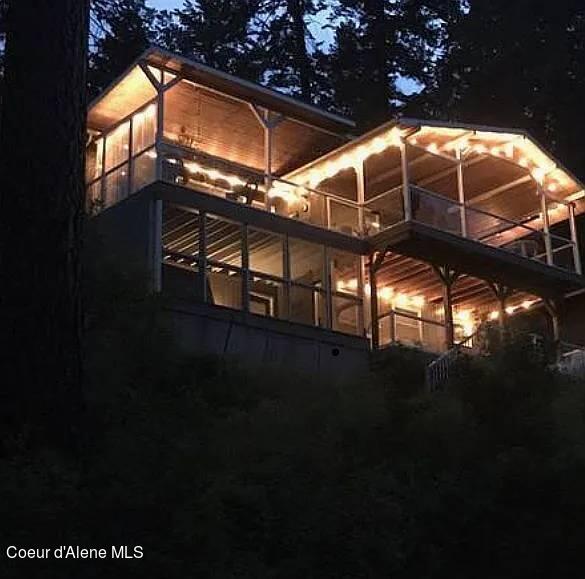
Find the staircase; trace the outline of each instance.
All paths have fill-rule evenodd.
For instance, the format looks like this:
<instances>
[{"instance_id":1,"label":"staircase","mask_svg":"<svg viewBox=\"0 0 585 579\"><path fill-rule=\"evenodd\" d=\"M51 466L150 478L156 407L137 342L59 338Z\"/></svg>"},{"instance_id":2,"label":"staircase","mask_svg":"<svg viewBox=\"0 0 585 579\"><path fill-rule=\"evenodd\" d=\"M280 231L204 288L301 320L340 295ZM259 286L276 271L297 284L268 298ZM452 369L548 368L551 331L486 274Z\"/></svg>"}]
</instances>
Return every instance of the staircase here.
<instances>
[{"instance_id":1,"label":"staircase","mask_svg":"<svg viewBox=\"0 0 585 579\"><path fill-rule=\"evenodd\" d=\"M461 348L456 346L439 357L428 365L425 372L425 383L426 387L429 392L436 392L442 389L448 382L452 374L453 366L458 359L461 353Z\"/></svg>"}]
</instances>

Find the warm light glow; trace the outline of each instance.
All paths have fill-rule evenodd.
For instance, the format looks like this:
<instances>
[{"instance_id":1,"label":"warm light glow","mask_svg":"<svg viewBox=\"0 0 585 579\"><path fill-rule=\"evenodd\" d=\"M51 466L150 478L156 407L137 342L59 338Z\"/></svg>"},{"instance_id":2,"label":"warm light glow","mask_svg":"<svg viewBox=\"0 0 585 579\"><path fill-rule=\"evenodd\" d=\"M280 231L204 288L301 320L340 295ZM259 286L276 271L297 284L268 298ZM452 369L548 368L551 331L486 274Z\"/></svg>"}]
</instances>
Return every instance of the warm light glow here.
<instances>
[{"instance_id":1,"label":"warm light glow","mask_svg":"<svg viewBox=\"0 0 585 579\"><path fill-rule=\"evenodd\" d=\"M453 319L456 325L460 326L462 330L465 337L469 337L475 333L476 326L474 318L473 312L469 310L458 310L453 312Z\"/></svg>"},{"instance_id":2,"label":"warm light glow","mask_svg":"<svg viewBox=\"0 0 585 579\"><path fill-rule=\"evenodd\" d=\"M526 300L522 302L522 308L526 309L530 309L530 308L535 302L528 300Z\"/></svg>"},{"instance_id":3,"label":"warm light glow","mask_svg":"<svg viewBox=\"0 0 585 579\"><path fill-rule=\"evenodd\" d=\"M385 301L391 301L394 294L394 290L389 287L385 287L380 290L379 294L381 298Z\"/></svg>"},{"instance_id":4,"label":"warm light glow","mask_svg":"<svg viewBox=\"0 0 585 579\"><path fill-rule=\"evenodd\" d=\"M505 310L507 314L511 315L512 314L516 311L516 308L513 306L507 306Z\"/></svg>"},{"instance_id":5,"label":"warm light glow","mask_svg":"<svg viewBox=\"0 0 585 579\"><path fill-rule=\"evenodd\" d=\"M558 184L556 183L550 183L547 187L548 191L555 193L558 189Z\"/></svg>"},{"instance_id":6,"label":"warm light glow","mask_svg":"<svg viewBox=\"0 0 585 579\"><path fill-rule=\"evenodd\" d=\"M310 170L308 174L307 183L311 188L315 188L322 182L335 176L345 170L352 169L356 170L361 165L370 157L383 152L390 147L398 147L401 142L401 133L399 129L395 127L385 133L376 137L352 150L344 153L339 158L328 161L320 167L316 167Z\"/></svg>"},{"instance_id":7,"label":"warm light glow","mask_svg":"<svg viewBox=\"0 0 585 579\"><path fill-rule=\"evenodd\" d=\"M546 171L540 167L537 167L533 169L532 174L533 177L537 182L542 183L546 175Z\"/></svg>"},{"instance_id":8,"label":"warm light glow","mask_svg":"<svg viewBox=\"0 0 585 579\"><path fill-rule=\"evenodd\" d=\"M194 162L184 162L184 168L191 173L196 174L201 174L205 175L212 180L219 180L226 181L231 187L238 186L244 186L246 183L238 177L233 175L228 175L214 169L208 169Z\"/></svg>"},{"instance_id":9,"label":"warm light glow","mask_svg":"<svg viewBox=\"0 0 585 579\"><path fill-rule=\"evenodd\" d=\"M499 319L500 315L499 311L491 311L489 315L489 319L492 321L494 321Z\"/></svg>"},{"instance_id":10,"label":"warm light glow","mask_svg":"<svg viewBox=\"0 0 585 579\"><path fill-rule=\"evenodd\" d=\"M418 308L421 309L423 308L426 302L425 298L422 296L416 296L411 299L412 305L413 305Z\"/></svg>"}]
</instances>

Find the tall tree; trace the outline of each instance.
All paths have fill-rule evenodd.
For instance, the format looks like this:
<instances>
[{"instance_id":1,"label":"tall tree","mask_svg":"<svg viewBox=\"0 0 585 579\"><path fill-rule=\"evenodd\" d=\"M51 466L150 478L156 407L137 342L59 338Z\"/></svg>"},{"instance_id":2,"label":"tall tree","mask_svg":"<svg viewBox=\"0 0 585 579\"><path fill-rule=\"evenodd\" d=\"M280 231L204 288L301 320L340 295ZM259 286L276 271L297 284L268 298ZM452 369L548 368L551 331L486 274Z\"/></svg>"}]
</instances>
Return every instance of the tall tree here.
<instances>
[{"instance_id":1,"label":"tall tree","mask_svg":"<svg viewBox=\"0 0 585 579\"><path fill-rule=\"evenodd\" d=\"M95 0L93 4L93 13L92 24L94 40L90 57L89 80L90 92L94 94L102 90L148 47L155 37L154 25L157 14L156 10L148 6L145 0Z\"/></svg>"},{"instance_id":2,"label":"tall tree","mask_svg":"<svg viewBox=\"0 0 585 579\"><path fill-rule=\"evenodd\" d=\"M265 48L267 80L269 84L277 88L285 90L307 101L311 101L316 95L316 69L317 61L314 53L311 49L311 45L318 46L309 28L309 21L325 9L325 2L318 0L276 0L263 3L263 21L267 23L263 30L265 39L262 43Z\"/></svg>"},{"instance_id":3,"label":"tall tree","mask_svg":"<svg viewBox=\"0 0 585 579\"><path fill-rule=\"evenodd\" d=\"M439 73L430 92L421 96L422 108L431 114L447 118L494 125L519 126L529 129L577 168L585 164L582 136L585 126L581 103L585 97L585 4L569 0L559 0L553 3L543 0L489 1L471 0L467 14L452 26L450 33L451 40Z\"/></svg>"},{"instance_id":4,"label":"tall tree","mask_svg":"<svg viewBox=\"0 0 585 579\"><path fill-rule=\"evenodd\" d=\"M262 75L262 48L257 41L255 22L259 12L261 0L186 0L182 8L173 12L175 22L169 24L174 27L172 35L176 38L176 48L183 54L199 59L210 66L253 80L259 80Z\"/></svg>"},{"instance_id":5,"label":"tall tree","mask_svg":"<svg viewBox=\"0 0 585 579\"><path fill-rule=\"evenodd\" d=\"M84 200L85 96L89 1L85 0L8 0L4 98L0 122L0 298L0 374L2 378L0 409L4 450L21 435L32 443L44 439L63 446L70 446L75 435L75 422L80 413L82 371L81 356L80 243Z\"/></svg>"},{"instance_id":6,"label":"tall tree","mask_svg":"<svg viewBox=\"0 0 585 579\"><path fill-rule=\"evenodd\" d=\"M343 111L354 115L364 126L372 125L384 120L401 109L405 96L399 85L401 79L407 78L422 84L427 83L443 39L442 25L453 12L460 9L461 0L339 0L333 16L337 24L334 43L329 60L329 74L336 100Z\"/></svg>"}]
</instances>

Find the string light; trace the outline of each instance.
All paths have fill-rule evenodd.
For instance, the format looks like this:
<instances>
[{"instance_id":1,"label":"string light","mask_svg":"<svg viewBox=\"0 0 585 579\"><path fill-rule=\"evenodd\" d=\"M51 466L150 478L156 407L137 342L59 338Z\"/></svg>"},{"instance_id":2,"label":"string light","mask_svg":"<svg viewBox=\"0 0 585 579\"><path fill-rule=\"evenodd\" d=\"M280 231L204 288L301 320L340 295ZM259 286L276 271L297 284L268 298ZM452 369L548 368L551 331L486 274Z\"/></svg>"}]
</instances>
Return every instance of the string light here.
<instances>
[{"instance_id":1,"label":"string light","mask_svg":"<svg viewBox=\"0 0 585 579\"><path fill-rule=\"evenodd\" d=\"M219 181L219 180L227 182L232 188L236 186L243 186L247 183L235 175L225 174L215 169L208 169L194 162L186 162L184 165L185 169L191 173L196 174L202 174L214 181Z\"/></svg>"},{"instance_id":2,"label":"string light","mask_svg":"<svg viewBox=\"0 0 585 579\"><path fill-rule=\"evenodd\" d=\"M396 147L400 146L401 140L401 133L399 129L395 127L387 132L359 146L353 151L342 154L339 158L328 161L320 168L314 168L309 171L307 177L307 182L310 187L314 188L324 181L332 178L344 170L352 169L356 170L361 164L370 157L381 153L391 147Z\"/></svg>"}]
</instances>

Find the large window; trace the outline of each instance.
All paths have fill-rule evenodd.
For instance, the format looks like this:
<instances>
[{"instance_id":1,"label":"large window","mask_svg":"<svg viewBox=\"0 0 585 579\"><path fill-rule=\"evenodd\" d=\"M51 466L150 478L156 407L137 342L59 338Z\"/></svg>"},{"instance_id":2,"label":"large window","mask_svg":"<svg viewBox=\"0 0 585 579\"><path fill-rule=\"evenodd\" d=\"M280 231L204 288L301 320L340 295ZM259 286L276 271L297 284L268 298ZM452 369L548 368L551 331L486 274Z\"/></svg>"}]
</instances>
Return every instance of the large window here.
<instances>
[{"instance_id":1,"label":"large window","mask_svg":"<svg viewBox=\"0 0 585 579\"><path fill-rule=\"evenodd\" d=\"M296 238L290 238L214 215L202 215L194 210L166 204L163 214L163 290L174 294L178 289L181 296L199 300L206 299L208 303L249 312L255 315L271 317L356 335L363 335L363 323L362 294L359 256Z\"/></svg>"},{"instance_id":2,"label":"large window","mask_svg":"<svg viewBox=\"0 0 585 579\"><path fill-rule=\"evenodd\" d=\"M155 181L157 154L155 148L157 112L156 104L152 103L137 112L110 131L93 139L88 146L86 154L86 178L88 185L88 199L91 212L110 206L124 199L130 194Z\"/></svg>"}]
</instances>

